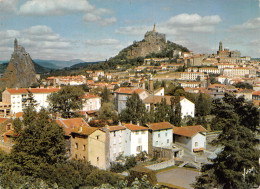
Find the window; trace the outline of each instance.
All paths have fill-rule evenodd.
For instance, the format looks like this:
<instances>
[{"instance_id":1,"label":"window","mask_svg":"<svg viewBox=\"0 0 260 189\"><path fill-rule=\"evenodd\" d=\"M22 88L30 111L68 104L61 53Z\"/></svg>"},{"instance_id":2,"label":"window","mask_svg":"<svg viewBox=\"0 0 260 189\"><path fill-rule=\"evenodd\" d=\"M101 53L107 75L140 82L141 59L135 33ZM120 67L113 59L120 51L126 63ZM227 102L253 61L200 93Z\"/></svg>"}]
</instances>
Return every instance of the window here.
<instances>
[{"instance_id":1,"label":"window","mask_svg":"<svg viewBox=\"0 0 260 189\"><path fill-rule=\"evenodd\" d=\"M139 131L138 132L137 130L136 135L139 135Z\"/></svg>"},{"instance_id":2,"label":"window","mask_svg":"<svg viewBox=\"0 0 260 189\"><path fill-rule=\"evenodd\" d=\"M160 138L160 132L158 135L158 138Z\"/></svg>"},{"instance_id":3,"label":"window","mask_svg":"<svg viewBox=\"0 0 260 189\"><path fill-rule=\"evenodd\" d=\"M99 140L99 135L98 136L97 134L96 139Z\"/></svg>"},{"instance_id":4,"label":"window","mask_svg":"<svg viewBox=\"0 0 260 189\"><path fill-rule=\"evenodd\" d=\"M116 132L114 130L113 134L114 132L114 138L116 136Z\"/></svg>"},{"instance_id":5,"label":"window","mask_svg":"<svg viewBox=\"0 0 260 189\"><path fill-rule=\"evenodd\" d=\"M167 143L169 143L169 139L167 139Z\"/></svg>"},{"instance_id":6,"label":"window","mask_svg":"<svg viewBox=\"0 0 260 189\"><path fill-rule=\"evenodd\" d=\"M142 150L142 146L137 146L137 152L141 152Z\"/></svg>"},{"instance_id":7,"label":"window","mask_svg":"<svg viewBox=\"0 0 260 189\"><path fill-rule=\"evenodd\" d=\"M142 134L145 134L145 131L142 131Z\"/></svg>"},{"instance_id":8,"label":"window","mask_svg":"<svg viewBox=\"0 0 260 189\"><path fill-rule=\"evenodd\" d=\"M99 162L99 157L97 157L97 162Z\"/></svg>"},{"instance_id":9,"label":"window","mask_svg":"<svg viewBox=\"0 0 260 189\"><path fill-rule=\"evenodd\" d=\"M195 142L195 147L198 147L198 142Z\"/></svg>"},{"instance_id":10,"label":"window","mask_svg":"<svg viewBox=\"0 0 260 189\"><path fill-rule=\"evenodd\" d=\"M75 149L78 149L78 143L75 143Z\"/></svg>"},{"instance_id":11,"label":"window","mask_svg":"<svg viewBox=\"0 0 260 189\"><path fill-rule=\"evenodd\" d=\"M77 159L77 154L75 154L75 159Z\"/></svg>"},{"instance_id":12,"label":"window","mask_svg":"<svg viewBox=\"0 0 260 189\"><path fill-rule=\"evenodd\" d=\"M86 146L84 144L83 146L83 150L86 150Z\"/></svg>"},{"instance_id":13,"label":"window","mask_svg":"<svg viewBox=\"0 0 260 189\"><path fill-rule=\"evenodd\" d=\"M167 132L166 131L165 136L167 136Z\"/></svg>"},{"instance_id":14,"label":"window","mask_svg":"<svg viewBox=\"0 0 260 189\"><path fill-rule=\"evenodd\" d=\"M156 143L157 146L159 144L157 140Z\"/></svg>"},{"instance_id":15,"label":"window","mask_svg":"<svg viewBox=\"0 0 260 189\"><path fill-rule=\"evenodd\" d=\"M86 159L84 155L83 158L84 162Z\"/></svg>"}]
</instances>

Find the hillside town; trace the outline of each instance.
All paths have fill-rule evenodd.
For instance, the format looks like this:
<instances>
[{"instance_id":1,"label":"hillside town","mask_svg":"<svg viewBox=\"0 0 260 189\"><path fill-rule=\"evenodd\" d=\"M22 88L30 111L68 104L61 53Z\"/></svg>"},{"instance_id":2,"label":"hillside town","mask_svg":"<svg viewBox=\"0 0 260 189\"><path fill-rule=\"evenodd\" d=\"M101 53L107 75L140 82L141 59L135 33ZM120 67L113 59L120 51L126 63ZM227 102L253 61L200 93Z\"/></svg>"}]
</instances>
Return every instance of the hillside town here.
<instances>
[{"instance_id":1,"label":"hillside town","mask_svg":"<svg viewBox=\"0 0 260 189\"><path fill-rule=\"evenodd\" d=\"M216 157L223 146L221 145L214 146L211 142L217 139L221 134L222 127L218 126L217 105L223 99L237 99L246 104L257 117L250 117L257 122L252 122L251 129L256 132L259 124L260 86L259 74L260 62L247 56L241 56L241 52L223 48L223 43L219 41L219 50L214 54L196 54L191 51L186 52L179 49L172 50L170 55L160 58L155 56L147 58L153 49L147 48L142 41L141 46L132 46L127 56L133 58L142 56L141 61L136 65L128 68L123 64L116 65L116 69L98 70L86 68L80 69L81 75L58 76L50 74L46 77L38 78L35 83L36 74L33 70L34 77L29 78L25 75L20 76L27 82L22 83L19 77L13 78L12 83L5 84L6 88L2 92L2 101L0 105L0 119L1 135L0 148L7 153L11 152L19 135L26 126L22 126L22 130L17 131L17 120L24 122L31 107L36 114L41 112L43 108L49 112L49 118L62 129L66 145L66 156L70 159L86 161L99 169L120 172L117 167L123 166L126 162L128 157L136 157L137 163L149 170L156 171L170 167L178 167L181 171L184 166L198 171ZM158 41L166 41L166 35L156 32L155 24L153 30L146 33L144 38L155 48ZM18 39L14 39L14 51L10 63L19 55L20 59L25 60L21 56L31 56L18 43ZM167 182L183 187L189 187L194 182L198 172L194 172L190 180L181 182L177 180ZM9 66L2 79L5 83L12 73L19 72L13 67ZM26 61L18 61L18 64L26 64ZM171 188L166 184L163 186ZM28 74L28 70L23 73Z\"/></svg>"},{"instance_id":2,"label":"hillside town","mask_svg":"<svg viewBox=\"0 0 260 189\"><path fill-rule=\"evenodd\" d=\"M186 189L260 189L259 167L260 163L260 20L259 14L260 0L212 1L192 0L136 1L51 0L0 0L0 189Z\"/></svg>"}]
</instances>

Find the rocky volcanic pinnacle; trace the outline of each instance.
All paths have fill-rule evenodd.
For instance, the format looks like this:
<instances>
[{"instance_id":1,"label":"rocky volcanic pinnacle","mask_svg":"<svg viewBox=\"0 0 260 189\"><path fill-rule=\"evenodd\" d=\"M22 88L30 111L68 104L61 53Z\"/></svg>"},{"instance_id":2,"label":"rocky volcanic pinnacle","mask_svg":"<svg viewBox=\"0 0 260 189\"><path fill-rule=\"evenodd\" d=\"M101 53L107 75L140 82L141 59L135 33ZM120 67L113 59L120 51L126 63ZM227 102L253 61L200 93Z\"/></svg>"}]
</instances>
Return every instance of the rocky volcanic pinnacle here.
<instances>
[{"instance_id":1,"label":"rocky volcanic pinnacle","mask_svg":"<svg viewBox=\"0 0 260 189\"><path fill-rule=\"evenodd\" d=\"M29 53L26 52L24 48L24 47L19 46L17 41L15 38L14 45L14 51L12 55L7 68L2 79L3 86L6 87L28 87L33 83L37 81L36 78L36 74L35 70L34 65L30 56Z\"/></svg>"}]
</instances>

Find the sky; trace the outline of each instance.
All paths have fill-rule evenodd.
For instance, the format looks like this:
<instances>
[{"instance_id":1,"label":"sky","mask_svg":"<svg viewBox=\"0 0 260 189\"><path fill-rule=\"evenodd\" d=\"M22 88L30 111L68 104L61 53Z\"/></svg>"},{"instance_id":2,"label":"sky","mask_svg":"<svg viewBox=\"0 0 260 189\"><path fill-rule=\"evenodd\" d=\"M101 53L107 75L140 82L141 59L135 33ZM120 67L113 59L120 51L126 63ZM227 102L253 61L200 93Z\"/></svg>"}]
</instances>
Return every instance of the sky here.
<instances>
[{"instance_id":1,"label":"sky","mask_svg":"<svg viewBox=\"0 0 260 189\"><path fill-rule=\"evenodd\" d=\"M260 57L260 0L0 0L0 60L9 60L13 51L13 42L16 37L19 44L23 46L33 59L56 60L65 60L80 59L86 61L102 61L114 56L121 50L130 45L135 41L139 41L143 39L146 32L152 30L155 23L156 25L156 31L162 33L166 34L166 39L182 45L196 53L216 53L218 47L219 41L222 41L223 47L232 50L239 50L243 56Z\"/></svg>"}]
</instances>

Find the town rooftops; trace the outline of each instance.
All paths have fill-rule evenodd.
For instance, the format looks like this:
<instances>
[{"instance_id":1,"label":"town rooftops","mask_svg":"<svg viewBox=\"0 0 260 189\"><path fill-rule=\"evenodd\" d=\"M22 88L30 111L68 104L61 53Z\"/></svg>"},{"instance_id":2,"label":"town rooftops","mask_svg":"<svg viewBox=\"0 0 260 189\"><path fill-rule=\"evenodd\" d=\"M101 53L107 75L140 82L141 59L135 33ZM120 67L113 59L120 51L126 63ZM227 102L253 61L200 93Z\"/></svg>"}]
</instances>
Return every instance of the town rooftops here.
<instances>
[{"instance_id":1,"label":"town rooftops","mask_svg":"<svg viewBox=\"0 0 260 189\"><path fill-rule=\"evenodd\" d=\"M173 128L173 124L172 126L169 122L161 122L159 123L152 123L148 124L148 127L154 131L158 130L171 129Z\"/></svg>"},{"instance_id":2,"label":"town rooftops","mask_svg":"<svg viewBox=\"0 0 260 189\"><path fill-rule=\"evenodd\" d=\"M126 128L122 126L109 126L108 129L110 132L115 131L121 130L125 130Z\"/></svg>"},{"instance_id":3,"label":"town rooftops","mask_svg":"<svg viewBox=\"0 0 260 189\"><path fill-rule=\"evenodd\" d=\"M5 89L11 94L16 94L29 93L28 91L32 92L33 93L49 93L56 92L60 90L59 88L7 88L9 89Z\"/></svg>"},{"instance_id":4,"label":"town rooftops","mask_svg":"<svg viewBox=\"0 0 260 189\"><path fill-rule=\"evenodd\" d=\"M148 127L140 126L132 124L125 124L125 127L132 131L137 131L146 130L150 129Z\"/></svg>"},{"instance_id":5,"label":"town rooftops","mask_svg":"<svg viewBox=\"0 0 260 189\"><path fill-rule=\"evenodd\" d=\"M192 137L199 132L206 132L206 129L200 125L195 125L197 126L190 126L178 127L174 127L173 130L173 134L178 135L189 137Z\"/></svg>"}]
</instances>

